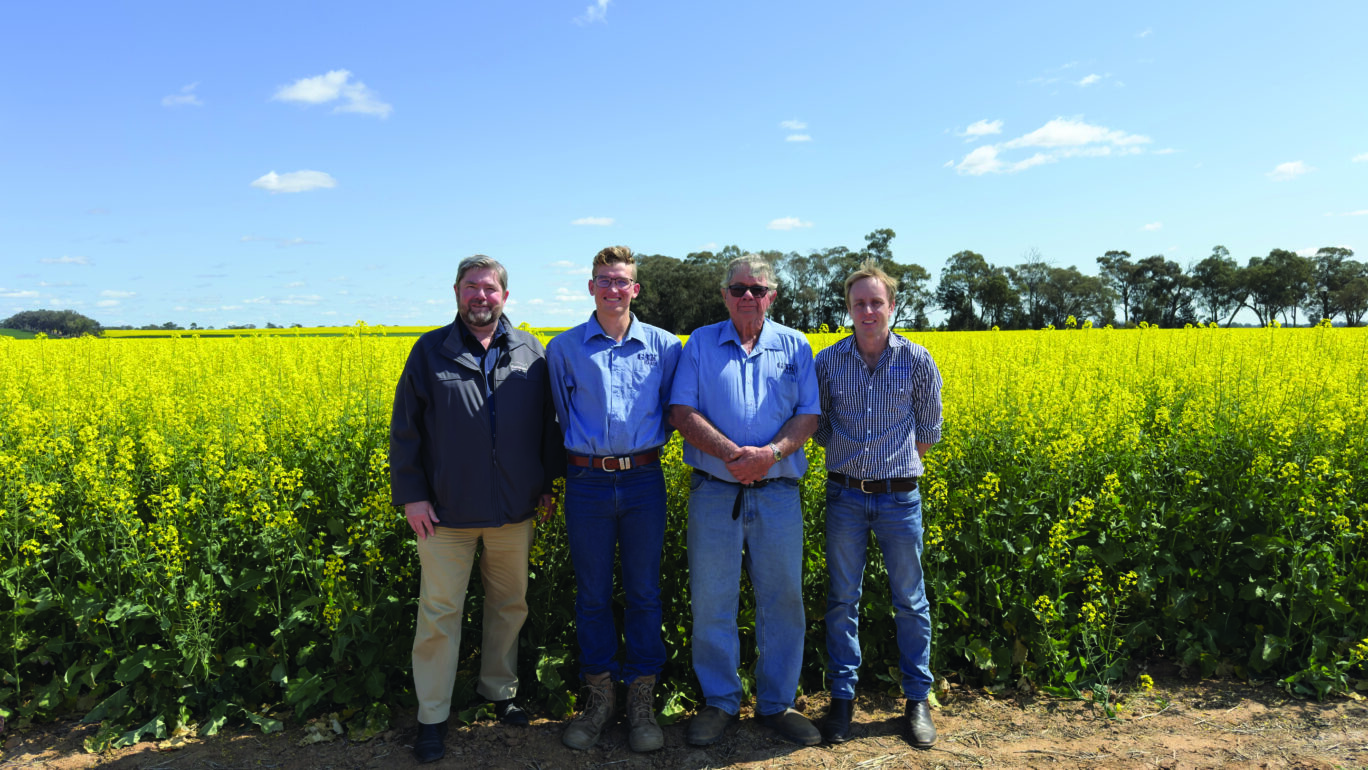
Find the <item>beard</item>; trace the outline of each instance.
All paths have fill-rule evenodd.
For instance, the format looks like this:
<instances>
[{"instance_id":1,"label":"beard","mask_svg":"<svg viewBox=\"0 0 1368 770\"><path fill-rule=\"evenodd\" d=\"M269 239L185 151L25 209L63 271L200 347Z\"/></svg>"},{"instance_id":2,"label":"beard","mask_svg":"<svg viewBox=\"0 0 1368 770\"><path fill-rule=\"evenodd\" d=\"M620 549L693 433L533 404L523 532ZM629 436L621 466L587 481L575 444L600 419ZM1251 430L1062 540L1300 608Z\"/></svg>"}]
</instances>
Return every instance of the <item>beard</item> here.
<instances>
[{"instance_id":1,"label":"beard","mask_svg":"<svg viewBox=\"0 0 1368 770\"><path fill-rule=\"evenodd\" d=\"M486 327L496 322L500 315L499 311L487 306L482 307L467 307L462 310L460 314L462 319L468 327Z\"/></svg>"}]
</instances>

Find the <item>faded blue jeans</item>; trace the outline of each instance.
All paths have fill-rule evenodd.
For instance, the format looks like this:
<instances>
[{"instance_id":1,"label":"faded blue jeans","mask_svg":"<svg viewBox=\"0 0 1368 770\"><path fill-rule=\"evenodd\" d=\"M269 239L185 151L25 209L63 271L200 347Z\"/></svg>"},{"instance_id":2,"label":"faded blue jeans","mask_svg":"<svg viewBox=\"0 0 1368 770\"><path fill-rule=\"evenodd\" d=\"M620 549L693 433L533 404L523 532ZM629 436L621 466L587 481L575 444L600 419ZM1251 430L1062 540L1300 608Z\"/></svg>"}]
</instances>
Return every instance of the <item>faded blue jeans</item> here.
<instances>
[{"instance_id":1,"label":"faded blue jeans","mask_svg":"<svg viewBox=\"0 0 1368 770\"><path fill-rule=\"evenodd\" d=\"M920 559L923 551L923 532L920 491L868 494L830 482L826 486L826 554L830 583L825 617L831 697L852 700L862 658L858 636L859 610L869 533L873 531L884 557L894 609L902 690L908 700L926 700L933 681L929 665L931 633L930 615Z\"/></svg>"},{"instance_id":2,"label":"faded blue jeans","mask_svg":"<svg viewBox=\"0 0 1368 770\"><path fill-rule=\"evenodd\" d=\"M667 657L662 636L662 608L660 598L660 569L666 517L666 490L659 462L627 470L614 472L570 466L567 473L564 507L568 539L576 578L576 633L580 651L581 677L609 672L614 680L629 682L643 675L659 675ZM621 561L626 607L624 615L625 660L620 664L616 657L619 637L613 612L615 557Z\"/></svg>"},{"instance_id":3,"label":"faded blue jeans","mask_svg":"<svg viewBox=\"0 0 1368 770\"><path fill-rule=\"evenodd\" d=\"M803 523L798 481L779 478L759 488L744 489L739 518L731 518L739 486L692 474L687 537L693 624L692 660L706 703L735 716L739 710L742 693L738 621L741 568L745 566L755 593L755 627L758 650L757 673L757 713L764 716L782 712L793 705L799 681L806 623L801 590Z\"/></svg>"}]
</instances>

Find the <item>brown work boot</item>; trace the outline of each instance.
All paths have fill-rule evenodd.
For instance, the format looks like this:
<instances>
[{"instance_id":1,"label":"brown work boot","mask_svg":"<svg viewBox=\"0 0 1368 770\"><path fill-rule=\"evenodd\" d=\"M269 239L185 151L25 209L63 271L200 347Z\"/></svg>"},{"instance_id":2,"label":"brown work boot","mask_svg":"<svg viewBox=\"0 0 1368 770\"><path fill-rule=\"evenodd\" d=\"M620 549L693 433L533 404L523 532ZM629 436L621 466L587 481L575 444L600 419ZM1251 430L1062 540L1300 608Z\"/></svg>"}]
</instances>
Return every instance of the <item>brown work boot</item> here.
<instances>
[{"instance_id":1,"label":"brown work boot","mask_svg":"<svg viewBox=\"0 0 1368 770\"><path fill-rule=\"evenodd\" d=\"M629 684L627 694L627 714L630 727L629 744L632 750L638 752L656 751L664 746L663 732L657 723L654 708L654 695L653 691L656 680L655 675L645 675L637 678Z\"/></svg>"},{"instance_id":2,"label":"brown work boot","mask_svg":"<svg viewBox=\"0 0 1368 770\"><path fill-rule=\"evenodd\" d=\"M615 710L615 695L614 686L609 673L605 672L601 674L586 676L587 701L582 710L570 723L564 732L562 738L564 745L573 749L586 750L594 746L598 740L603 730L612 718Z\"/></svg>"}]
</instances>

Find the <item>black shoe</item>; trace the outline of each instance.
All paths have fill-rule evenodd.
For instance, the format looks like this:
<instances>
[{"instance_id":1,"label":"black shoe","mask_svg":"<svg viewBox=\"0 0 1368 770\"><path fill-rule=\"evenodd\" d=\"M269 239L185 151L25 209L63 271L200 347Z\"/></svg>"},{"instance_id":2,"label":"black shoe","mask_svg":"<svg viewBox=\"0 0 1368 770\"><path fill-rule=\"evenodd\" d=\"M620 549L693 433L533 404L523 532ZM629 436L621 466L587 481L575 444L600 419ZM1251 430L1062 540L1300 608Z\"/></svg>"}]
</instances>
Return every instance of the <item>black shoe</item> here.
<instances>
[{"instance_id":1,"label":"black shoe","mask_svg":"<svg viewBox=\"0 0 1368 770\"><path fill-rule=\"evenodd\" d=\"M491 701L498 721L502 724L516 726L528 726L530 722L529 714L511 699L497 701Z\"/></svg>"},{"instance_id":2,"label":"black shoe","mask_svg":"<svg viewBox=\"0 0 1368 770\"><path fill-rule=\"evenodd\" d=\"M935 744L937 739L937 733L932 720L931 711L927 700L913 701L908 700L906 707L906 716L909 741L913 747L922 749L929 748Z\"/></svg>"},{"instance_id":3,"label":"black shoe","mask_svg":"<svg viewBox=\"0 0 1368 770\"><path fill-rule=\"evenodd\" d=\"M847 742L851 737L851 724L854 708L853 700L832 697L828 711L820 725L823 737L828 743L837 744Z\"/></svg>"},{"instance_id":4,"label":"black shoe","mask_svg":"<svg viewBox=\"0 0 1368 770\"><path fill-rule=\"evenodd\" d=\"M811 746L819 744L823 738L816 726L804 715L790 708L776 714L760 716L760 721L785 739L797 744L805 746Z\"/></svg>"},{"instance_id":5,"label":"black shoe","mask_svg":"<svg viewBox=\"0 0 1368 770\"><path fill-rule=\"evenodd\" d=\"M686 731L686 741L690 744L696 746L708 746L722 738L728 725L736 720L737 716L729 713L716 706L707 706L691 719Z\"/></svg>"},{"instance_id":6,"label":"black shoe","mask_svg":"<svg viewBox=\"0 0 1368 770\"><path fill-rule=\"evenodd\" d=\"M447 720L440 723L430 724L419 723L417 736L413 748L415 760L419 763L429 763L442 758L445 754L445 741L448 725Z\"/></svg>"}]
</instances>

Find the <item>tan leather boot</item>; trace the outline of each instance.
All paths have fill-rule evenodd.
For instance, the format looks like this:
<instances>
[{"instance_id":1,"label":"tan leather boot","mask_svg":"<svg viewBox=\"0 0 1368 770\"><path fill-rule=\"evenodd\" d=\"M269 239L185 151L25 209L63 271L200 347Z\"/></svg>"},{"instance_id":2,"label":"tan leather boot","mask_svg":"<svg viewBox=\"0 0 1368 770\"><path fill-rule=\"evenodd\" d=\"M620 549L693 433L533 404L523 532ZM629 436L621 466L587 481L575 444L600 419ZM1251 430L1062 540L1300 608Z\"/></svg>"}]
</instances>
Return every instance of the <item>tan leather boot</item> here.
<instances>
[{"instance_id":1,"label":"tan leather boot","mask_svg":"<svg viewBox=\"0 0 1368 770\"><path fill-rule=\"evenodd\" d=\"M654 675L639 677L629 684L627 696L627 714L630 727L629 744L632 750L638 752L656 751L664 746L663 733L656 720L654 709L654 686L657 680Z\"/></svg>"},{"instance_id":2,"label":"tan leather boot","mask_svg":"<svg viewBox=\"0 0 1368 770\"><path fill-rule=\"evenodd\" d=\"M614 686L609 673L586 676L587 700L582 710L570 723L563 734L562 741L568 747L580 750L586 750L594 746L615 712L615 695Z\"/></svg>"}]
</instances>

